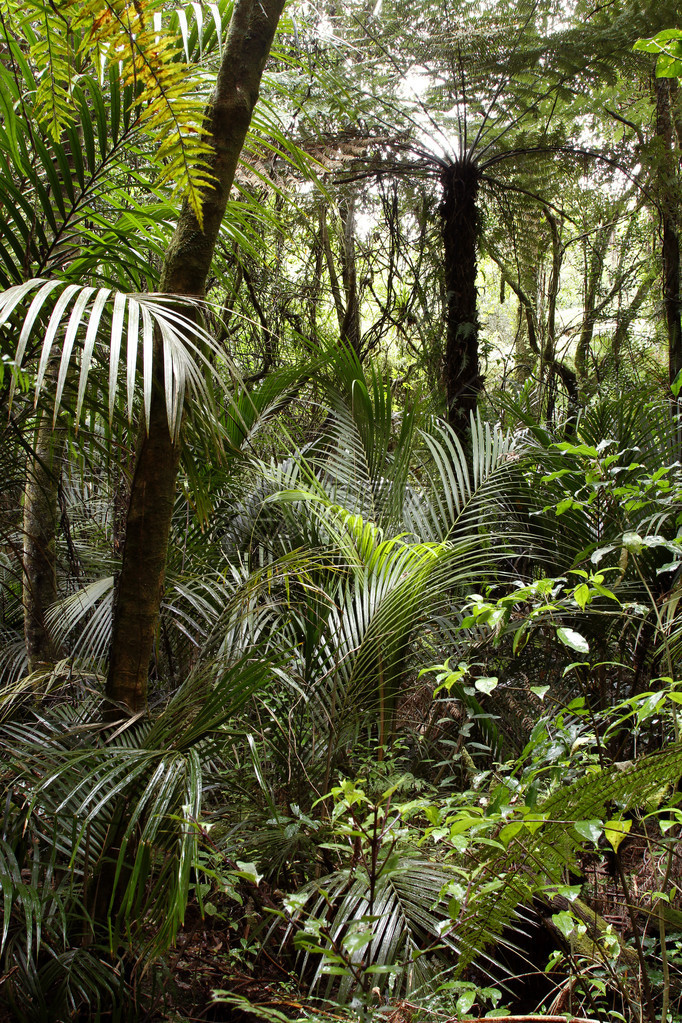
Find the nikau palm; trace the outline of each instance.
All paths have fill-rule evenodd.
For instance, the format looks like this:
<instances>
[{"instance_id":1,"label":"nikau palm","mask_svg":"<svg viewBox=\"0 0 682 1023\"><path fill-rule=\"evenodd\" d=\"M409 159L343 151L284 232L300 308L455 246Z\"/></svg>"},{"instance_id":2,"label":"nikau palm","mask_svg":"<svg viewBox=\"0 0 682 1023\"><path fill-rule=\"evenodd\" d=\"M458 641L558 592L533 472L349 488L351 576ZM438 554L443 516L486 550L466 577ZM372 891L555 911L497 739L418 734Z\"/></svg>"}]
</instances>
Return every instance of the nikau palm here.
<instances>
[{"instance_id":1,"label":"nikau palm","mask_svg":"<svg viewBox=\"0 0 682 1023\"><path fill-rule=\"evenodd\" d=\"M184 386L176 380L176 401L169 402L173 390L168 321L165 333L158 320L153 339L152 373L145 376L145 416L139 432L126 526L123 561L118 582L106 696L111 702L135 713L146 707L149 662L159 611L180 452L177 391ZM257 99L261 78L284 2L261 5L244 1L235 5L206 124L206 140L199 153L203 177L200 206L186 201L162 268L159 285L164 294L180 296L180 302L202 297L235 172ZM126 299L121 295L114 316L112 338L117 340ZM85 340L86 372L90 360L98 316L89 319L93 329ZM75 304L71 319L71 345L80 322ZM63 385L69 350L68 344L62 359L62 374L58 387L58 398ZM5 301L4 320L12 313L18 294ZM57 303L52 322L56 331L62 311ZM85 375L82 370L78 406L82 405ZM177 311L168 310L168 320L177 320ZM130 337L135 336L136 326L129 320ZM143 42L133 35L136 52ZM96 300L92 308L101 316L101 309ZM111 374L110 391L115 387L115 374ZM192 159L193 151L187 151L184 159ZM49 355L49 344L46 340L43 351ZM24 357L21 342L18 362ZM117 365L117 351L111 365Z\"/></svg>"}]
</instances>

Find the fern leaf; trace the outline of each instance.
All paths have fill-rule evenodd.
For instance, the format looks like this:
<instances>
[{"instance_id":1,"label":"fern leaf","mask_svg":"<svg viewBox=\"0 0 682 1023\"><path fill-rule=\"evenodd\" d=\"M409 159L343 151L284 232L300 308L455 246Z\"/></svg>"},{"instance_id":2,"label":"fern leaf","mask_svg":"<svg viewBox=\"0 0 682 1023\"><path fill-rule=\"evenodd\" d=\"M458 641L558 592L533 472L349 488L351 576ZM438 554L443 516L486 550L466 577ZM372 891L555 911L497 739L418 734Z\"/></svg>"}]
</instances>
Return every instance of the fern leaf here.
<instances>
[{"instance_id":1,"label":"fern leaf","mask_svg":"<svg viewBox=\"0 0 682 1023\"><path fill-rule=\"evenodd\" d=\"M48 7L37 0L28 0L20 32L30 44L30 60L37 70L37 84L34 101L37 120L55 143L74 122L78 82L88 70L98 79L108 72L112 85L112 130L116 135L120 121L120 97L125 96L124 122L132 116L136 126L157 144L155 163L161 168L159 184L173 182L173 193L185 198L202 225L202 193L213 181L209 163L213 151L204 126L205 97L200 89L187 93L189 38L183 39L181 20L164 18L164 4L159 0L64 0ZM222 22L219 10L213 17L216 26Z\"/></svg>"}]
</instances>

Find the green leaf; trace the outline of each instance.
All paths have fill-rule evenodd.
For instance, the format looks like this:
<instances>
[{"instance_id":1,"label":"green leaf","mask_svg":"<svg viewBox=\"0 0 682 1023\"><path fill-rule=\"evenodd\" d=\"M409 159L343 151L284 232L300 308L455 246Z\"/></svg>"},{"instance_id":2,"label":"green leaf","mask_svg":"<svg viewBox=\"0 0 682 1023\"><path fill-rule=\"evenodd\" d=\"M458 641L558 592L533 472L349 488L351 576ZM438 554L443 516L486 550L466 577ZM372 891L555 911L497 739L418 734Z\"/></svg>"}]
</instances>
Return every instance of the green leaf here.
<instances>
[{"instance_id":1,"label":"green leaf","mask_svg":"<svg viewBox=\"0 0 682 1023\"><path fill-rule=\"evenodd\" d=\"M481 816L473 812L461 811L452 823L450 827L450 834L451 838L456 836L465 832L475 825L481 823Z\"/></svg>"},{"instance_id":2,"label":"green leaf","mask_svg":"<svg viewBox=\"0 0 682 1023\"><path fill-rule=\"evenodd\" d=\"M283 903L286 912L292 916L293 916L301 912L309 898L308 894L298 892L288 895L284 898Z\"/></svg>"},{"instance_id":3,"label":"green leaf","mask_svg":"<svg viewBox=\"0 0 682 1023\"><path fill-rule=\"evenodd\" d=\"M345 936L343 940L343 946L351 955L362 950L372 942L374 935L372 930L368 930L363 932L357 931L353 931Z\"/></svg>"},{"instance_id":4,"label":"green leaf","mask_svg":"<svg viewBox=\"0 0 682 1023\"><path fill-rule=\"evenodd\" d=\"M213 1001L221 1003L228 1003L239 1011L231 1014L255 1018L263 1020L267 1023L290 1023L290 1017L283 1013L260 1003L256 1004L251 1002L246 997L234 995L225 990L218 989L213 991Z\"/></svg>"},{"instance_id":5,"label":"green leaf","mask_svg":"<svg viewBox=\"0 0 682 1023\"><path fill-rule=\"evenodd\" d=\"M524 828L532 834L534 834L546 823L546 819L544 815L532 814L524 818L523 824Z\"/></svg>"},{"instance_id":6,"label":"green leaf","mask_svg":"<svg viewBox=\"0 0 682 1023\"><path fill-rule=\"evenodd\" d=\"M666 29L650 39L640 39L633 45L633 50L659 54L656 66L656 77L682 77L682 32L678 29Z\"/></svg>"},{"instance_id":7,"label":"green leaf","mask_svg":"<svg viewBox=\"0 0 682 1023\"><path fill-rule=\"evenodd\" d=\"M555 445L560 451L566 454L572 454L579 455L593 459L598 459L598 452L595 447L583 444L577 444L577 445L567 442L561 442Z\"/></svg>"},{"instance_id":8,"label":"green leaf","mask_svg":"<svg viewBox=\"0 0 682 1023\"><path fill-rule=\"evenodd\" d=\"M475 681L475 688L488 696L497 686L499 681L497 677L481 677Z\"/></svg>"},{"instance_id":9,"label":"green leaf","mask_svg":"<svg viewBox=\"0 0 682 1023\"><path fill-rule=\"evenodd\" d=\"M463 1015L469 1012L476 1000L477 992L475 988L474 989L465 991L458 997L456 1004L456 1011L458 1015Z\"/></svg>"},{"instance_id":10,"label":"green leaf","mask_svg":"<svg viewBox=\"0 0 682 1023\"><path fill-rule=\"evenodd\" d=\"M580 836L592 842L597 843L603 831L603 823L598 820L582 820L573 822L573 827Z\"/></svg>"},{"instance_id":11,"label":"green leaf","mask_svg":"<svg viewBox=\"0 0 682 1023\"><path fill-rule=\"evenodd\" d=\"M238 870L235 873L254 884L258 885L264 875L260 874L255 864L251 862L247 862L236 860Z\"/></svg>"},{"instance_id":12,"label":"green leaf","mask_svg":"<svg viewBox=\"0 0 682 1023\"><path fill-rule=\"evenodd\" d=\"M581 634L574 630L560 626L556 631L557 637L564 645L577 652L583 654L589 653L589 645L587 641Z\"/></svg>"},{"instance_id":13,"label":"green leaf","mask_svg":"<svg viewBox=\"0 0 682 1023\"><path fill-rule=\"evenodd\" d=\"M616 853L620 845L631 829L632 821L628 820L617 821L609 821L604 824L604 832L607 840Z\"/></svg>"},{"instance_id":14,"label":"green leaf","mask_svg":"<svg viewBox=\"0 0 682 1023\"><path fill-rule=\"evenodd\" d=\"M524 822L518 821L507 824L504 828L502 828L498 836L505 848L507 848L512 839L524 828Z\"/></svg>"},{"instance_id":15,"label":"green leaf","mask_svg":"<svg viewBox=\"0 0 682 1023\"><path fill-rule=\"evenodd\" d=\"M568 911L563 911L552 915L552 921L564 938L570 940L575 929L575 917Z\"/></svg>"}]
</instances>

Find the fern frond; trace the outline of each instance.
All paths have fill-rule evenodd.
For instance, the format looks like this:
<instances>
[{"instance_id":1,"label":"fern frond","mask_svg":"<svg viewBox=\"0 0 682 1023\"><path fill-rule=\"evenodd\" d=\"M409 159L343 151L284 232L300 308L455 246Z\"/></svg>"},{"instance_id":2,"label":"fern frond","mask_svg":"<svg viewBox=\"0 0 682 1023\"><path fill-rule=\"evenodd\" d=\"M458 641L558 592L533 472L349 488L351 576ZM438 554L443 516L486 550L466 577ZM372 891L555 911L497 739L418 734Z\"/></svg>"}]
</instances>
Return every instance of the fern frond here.
<instances>
[{"instance_id":1,"label":"fern frond","mask_svg":"<svg viewBox=\"0 0 682 1023\"><path fill-rule=\"evenodd\" d=\"M131 2L123 0L65 0L49 8L36 0L26 5L22 33L30 42L30 57L38 71L35 104L37 119L55 143L74 121L73 96L81 75L90 71L98 79L106 71L119 77L122 90L130 94L127 113L133 112L136 126L156 144L155 164L160 168L159 184L173 182L173 192L186 198L201 225L202 221L202 191L213 182L209 161L213 151L204 126L205 96L201 89L187 90L189 37L183 40L179 22L162 18L164 5L158 0ZM220 11L215 19L216 32L221 20Z\"/></svg>"},{"instance_id":2,"label":"fern frond","mask_svg":"<svg viewBox=\"0 0 682 1023\"><path fill-rule=\"evenodd\" d=\"M614 765L586 776L551 795L536 807L523 825L523 817L517 818L522 828L505 851L491 857L482 870L477 889L470 901L466 916L457 923L461 950L458 969L463 970L472 961L475 952L498 935L513 918L518 905L529 902L535 894L550 891L554 885L561 884L565 868L573 865L583 843L573 828L573 822L605 819L613 816L614 804L623 812L645 806L660 797L661 790L675 785L682 771L682 744L678 743L663 751L622 765Z\"/></svg>"}]
</instances>

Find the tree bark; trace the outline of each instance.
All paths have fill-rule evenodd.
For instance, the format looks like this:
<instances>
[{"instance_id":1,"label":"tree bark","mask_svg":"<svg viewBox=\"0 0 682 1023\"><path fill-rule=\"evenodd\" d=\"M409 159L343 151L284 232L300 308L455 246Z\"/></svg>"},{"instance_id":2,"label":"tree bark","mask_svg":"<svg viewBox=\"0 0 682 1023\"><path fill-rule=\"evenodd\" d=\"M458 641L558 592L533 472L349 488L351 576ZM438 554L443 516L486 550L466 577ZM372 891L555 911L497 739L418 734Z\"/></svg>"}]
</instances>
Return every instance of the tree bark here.
<instances>
[{"instance_id":1,"label":"tree bark","mask_svg":"<svg viewBox=\"0 0 682 1023\"><path fill-rule=\"evenodd\" d=\"M439 209L444 247L444 260L446 295L446 345L444 365L448 421L461 439L468 433L470 412L475 411L483 380L479 370L477 291L476 287L478 224L477 197L481 173L475 163L468 160L454 161L442 173L443 198Z\"/></svg>"},{"instance_id":2,"label":"tree bark","mask_svg":"<svg viewBox=\"0 0 682 1023\"><path fill-rule=\"evenodd\" d=\"M66 430L60 426L53 426L49 412L45 409L38 411L33 455L29 456L24 494L23 519L22 598L24 617L24 635L29 672L51 666L64 655L64 650L54 639L47 628L46 611L57 599L56 531L58 516L59 491L66 440ZM66 231L68 219L66 214L50 243L52 259L60 261L63 270L78 250L77 235ZM59 361L51 357L47 367L46 383L56 389ZM71 147L66 135L62 134L60 142L67 155L69 167L73 170ZM68 207L70 201L64 180L60 180L61 201Z\"/></svg>"},{"instance_id":3,"label":"tree bark","mask_svg":"<svg viewBox=\"0 0 682 1023\"><path fill-rule=\"evenodd\" d=\"M149 665L159 616L180 451L179 439L170 435L163 392L163 359L161 345L157 341L155 353L155 375L149 429L141 427L128 511L123 561L117 587L106 695L109 701L135 714L146 707ZM285 0L236 0L214 93L205 115L213 151L210 162L215 181L203 196L203 228L185 202L164 263L160 288L167 294L201 297L204 291L218 235L240 155L258 96L262 75Z\"/></svg>"},{"instance_id":4,"label":"tree bark","mask_svg":"<svg viewBox=\"0 0 682 1023\"><path fill-rule=\"evenodd\" d=\"M352 348L359 358L361 353L360 306L357 284L355 253L355 229L354 198L350 196L341 202L341 227L340 248L341 282L336 270L334 253L332 248L326 216L326 209L321 212L321 239L323 251L327 266L341 340Z\"/></svg>"},{"instance_id":5,"label":"tree bark","mask_svg":"<svg viewBox=\"0 0 682 1023\"><path fill-rule=\"evenodd\" d=\"M657 134L664 144L660 172L660 203L662 226L663 303L669 350L669 377L671 384L682 368L682 312L679 227L676 217L676 193L679 188L679 173L676 166L678 162L675 150L674 134L675 124L673 114L674 87L671 80L659 78L655 80Z\"/></svg>"}]
</instances>

